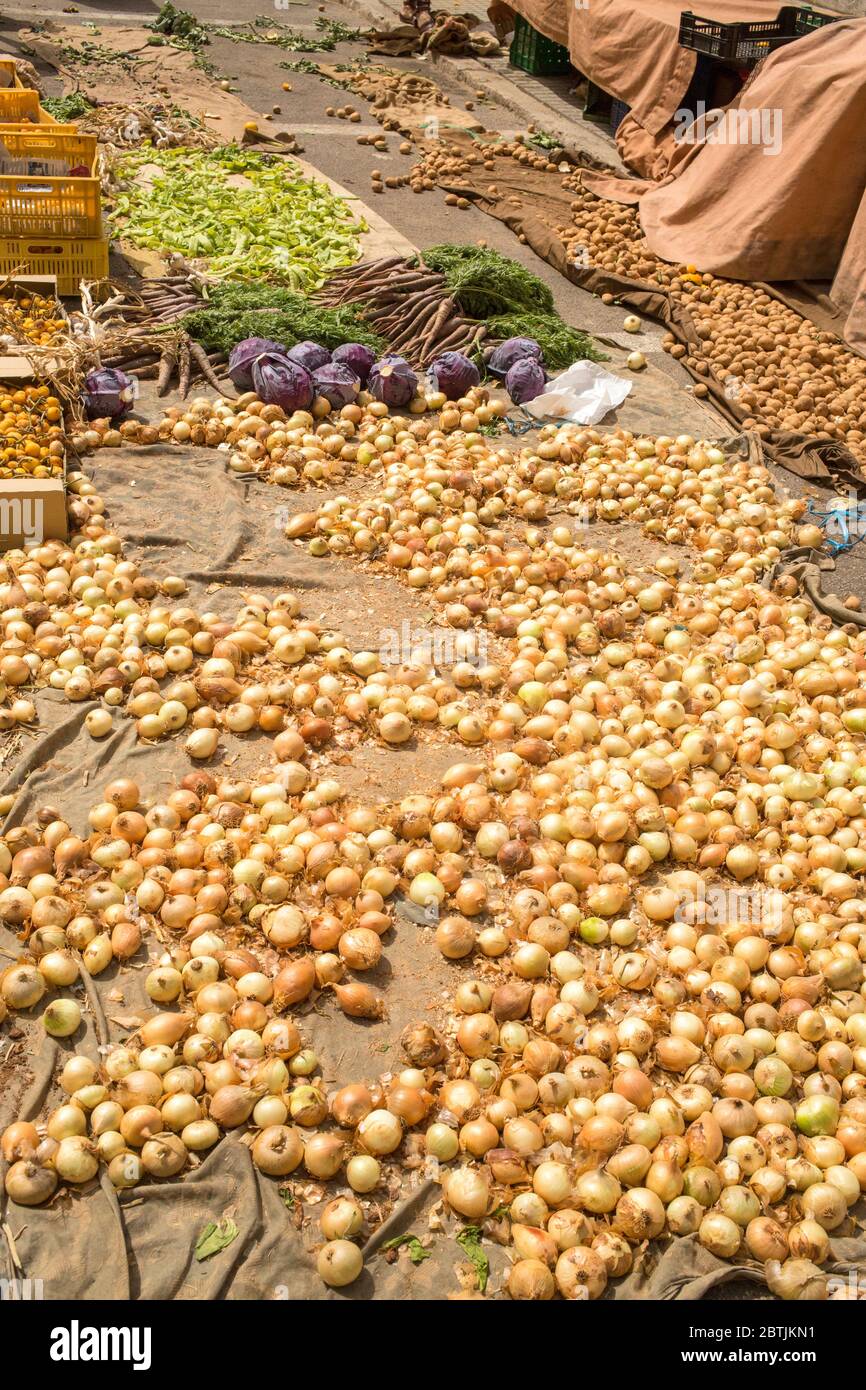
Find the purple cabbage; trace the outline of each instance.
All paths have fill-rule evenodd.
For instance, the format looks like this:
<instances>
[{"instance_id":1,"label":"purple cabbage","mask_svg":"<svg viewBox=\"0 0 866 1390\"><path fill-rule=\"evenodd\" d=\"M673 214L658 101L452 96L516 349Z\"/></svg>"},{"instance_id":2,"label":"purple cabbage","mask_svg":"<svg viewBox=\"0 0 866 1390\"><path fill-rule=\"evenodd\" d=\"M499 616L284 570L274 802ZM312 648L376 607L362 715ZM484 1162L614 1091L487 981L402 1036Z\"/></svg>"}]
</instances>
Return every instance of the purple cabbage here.
<instances>
[{"instance_id":1,"label":"purple cabbage","mask_svg":"<svg viewBox=\"0 0 866 1390\"><path fill-rule=\"evenodd\" d=\"M363 344L350 342L338 346L332 353L332 362L342 364L348 367L360 381L362 386L366 385L371 370L376 360L375 352Z\"/></svg>"},{"instance_id":2,"label":"purple cabbage","mask_svg":"<svg viewBox=\"0 0 866 1390\"><path fill-rule=\"evenodd\" d=\"M328 350L321 345L309 340L296 343L286 354L289 359L302 365L308 372L312 372L321 367L331 360L331 355Z\"/></svg>"},{"instance_id":3,"label":"purple cabbage","mask_svg":"<svg viewBox=\"0 0 866 1390\"><path fill-rule=\"evenodd\" d=\"M360 381L353 371L346 365L332 361L322 366L312 373L313 386L317 395L325 397L333 408L337 409L349 404L356 399L360 388Z\"/></svg>"},{"instance_id":4,"label":"purple cabbage","mask_svg":"<svg viewBox=\"0 0 866 1390\"><path fill-rule=\"evenodd\" d=\"M368 389L373 397L391 407L400 407L408 404L416 394L418 382L417 376L405 359L397 355L389 354L380 359L372 368L368 380Z\"/></svg>"},{"instance_id":5,"label":"purple cabbage","mask_svg":"<svg viewBox=\"0 0 866 1390\"><path fill-rule=\"evenodd\" d=\"M514 403L520 405L532 400L543 392L546 384L546 378L544 370L536 359L528 357L519 360L510 367L505 377L505 388Z\"/></svg>"},{"instance_id":6,"label":"purple cabbage","mask_svg":"<svg viewBox=\"0 0 866 1390\"><path fill-rule=\"evenodd\" d=\"M463 396L473 387L480 383L480 373L475 364L462 353L455 351L446 351L435 359L429 369L429 374L437 389L449 399L454 400Z\"/></svg>"},{"instance_id":7,"label":"purple cabbage","mask_svg":"<svg viewBox=\"0 0 866 1390\"><path fill-rule=\"evenodd\" d=\"M235 387L242 392L252 389L252 367L257 357L265 353L275 353L284 355L286 351L285 346L272 340L258 337L251 337L238 342L229 354L228 373Z\"/></svg>"},{"instance_id":8,"label":"purple cabbage","mask_svg":"<svg viewBox=\"0 0 866 1390\"><path fill-rule=\"evenodd\" d=\"M491 373L501 378L505 377L510 368L523 359L533 359L540 363L543 359L542 349L536 341L530 338L515 337L505 340L495 348L488 362L488 368Z\"/></svg>"},{"instance_id":9,"label":"purple cabbage","mask_svg":"<svg viewBox=\"0 0 866 1390\"><path fill-rule=\"evenodd\" d=\"M90 372L86 377L84 402L87 415L92 419L106 418L115 419L129 413L137 393L137 382L120 370L109 368L100 368Z\"/></svg>"},{"instance_id":10,"label":"purple cabbage","mask_svg":"<svg viewBox=\"0 0 866 1390\"><path fill-rule=\"evenodd\" d=\"M297 410L307 410L314 400L313 376L301 364L284 355L273 353L266 353L255 359L252 371L254 390L263 403L279 405L288 415Z\"/></svg>"}]
</instances>

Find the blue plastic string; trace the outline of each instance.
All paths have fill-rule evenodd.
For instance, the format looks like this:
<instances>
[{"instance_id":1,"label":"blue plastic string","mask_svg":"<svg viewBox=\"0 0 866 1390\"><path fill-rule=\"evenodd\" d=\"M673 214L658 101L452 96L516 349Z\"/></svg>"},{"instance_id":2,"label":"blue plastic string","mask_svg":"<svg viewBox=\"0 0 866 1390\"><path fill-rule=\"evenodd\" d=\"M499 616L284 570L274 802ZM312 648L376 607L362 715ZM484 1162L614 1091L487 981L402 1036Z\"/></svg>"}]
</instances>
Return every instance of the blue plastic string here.
<instances>
[{"instance_id":1,"label":"blue plastic string","mask_svg":"<svg viewBox=\"0 0 866 1390\"><path fill-rule=\"evenodd\" d=\"M808 499L807 516L820 527L833 554L847 551L866 537L866 501L845 501L839 499L826 506L820 505L813 499Z\"/></svg>"}]
</instances>

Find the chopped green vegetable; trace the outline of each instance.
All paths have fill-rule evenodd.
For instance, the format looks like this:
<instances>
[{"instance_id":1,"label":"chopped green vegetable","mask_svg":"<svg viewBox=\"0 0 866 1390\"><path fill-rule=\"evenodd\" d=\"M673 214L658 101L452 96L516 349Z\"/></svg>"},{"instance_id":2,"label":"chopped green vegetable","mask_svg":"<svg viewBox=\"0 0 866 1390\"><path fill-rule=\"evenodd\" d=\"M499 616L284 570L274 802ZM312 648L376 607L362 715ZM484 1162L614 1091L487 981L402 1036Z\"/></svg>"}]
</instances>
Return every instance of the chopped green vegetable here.
<instances>
[{"instance_id":1,"label":"chopped green vegetable","mask_svg":"<svg viewBox=\"0 0 866 1390\"><path fill-rule=\"evenodd\" d=\"M279 1190L279 1194L284 1204L289 1211L293 1210L296 1205L296 1199L290 1188L282 1186Z\"/></svg>"},{"instance_id":2,"label":"chopped green vegetable","mask_svg":"<svg viewBox=\"0 0 866 1390\"><path fill-rule=\"evenodd\" d=\"M258 15L244 26L229 26L217 24L203 24L190 12L178 9L167 0L154 21L147 26L159 34L170 38L173 46L194 49L210 43L210 36L224 38L236 43L262 44L281 48L287 51L333 51L339 42L356 41L362 37L363 31L319 15L315 21L320 36L315 37L266 16Z\"/></svg>"},{"instance_id":3,"label":"chopped green vegetable","mask_svg":"<svg viewBox=\"0 0 866 1390\"><path fill-rule=\"evenodd\" d=\"M317 63L309 59L297 59L280 62L279 66L288 71L296 73L306 73L317 77L332 86L345 90L349 88L349 83L322 72ZM354 69L342 65L342 70L353 71Z\"/></svg>"},{"instance_id":4,"label":"chopped green vegetable","mask_svg":"<svg viewBox=\"0 0 866 1390\"><path fill-rule=\"evenodd\" d=\"M382 1249L387 1250L396 1249L404 1245L408 1247L409 1256L412 1263L418 1265L427 1259L431 1258L431 1252L425 1249L418 1238L410 1233L392 1238L383 1244Z\"/></svg>"},{"instance_id":5,"label":"chopped green vegetable","mask_svg":"<svg viewBox=\"0 0 866 1390\"><path fill-rule=\"evenodd\" d=\"M140 60L130 54L95 43L85 39L80 46L69 43L63 43L58 46L60 55L68 65L85 67L98 66L115 66L129 74L133 74ZM97 33L102 32L94 28L90 32Z\"/></svg>"},{"instance_id":6,"label":"chopped green vegetable","mask_svg":"<svg viewBox=\"0 0 866 1390\"><path fill-rule=\"evenodd\" d=\"M237 43L254 43L278 47L290 52L321 51L333 51L339 42L356 41L362 37L362 30L349 27L337 21L330 20L324 16L317 16L315 23L320 32L318 38L261 16L257 16L248 29L211 26L211 32Z\"/></svg>"},{"instance_id":7,"label":"chopped green vegetable","mask_svg":"<svg viewBox=\"0 0 866 1390\"><path fill-rule=\"evenodd\" d=\"M209 42L205 27L200 25L193 13L178 9L168 0L162 6L155 20L146 26L161 34L169 36L176 40L181 39L190 47Z\"/></svg>"},{"instance_id":8,"label":"chopped green vegetable","mask_svg":"<svg viewBox=\"0 0 866 1390\"><path fill-rule=\"evenodd\" d=\"M464 1228L456 1237L456 1241L461 1247L475 1270L479 1290L482 1294L486 1291L489 1275L489 1261L481 1248L481 1228L473 1225Z\"/></svg>"},{"instance_id":9,"label":"chopped green vegetable","mask_svg":"<svg viewBox=\"0 0 866 1390\"><path fill-rule=\"evenodd\" d=\"M239 1234L239 1229L230 1217L223 1217L219 1223L210 1222L202 1232L195 1247L195 1256L198 1261L202 1261L220 1252L233 1242Z\"/></svg>"},{"instance_id":10,"label":"chopped green vegetable","mask_svg":"<svg viewBox=\"0 0 866 1390\"><path fill-rule=\"evenodd\" d=\"M562 140L555 137L544 131L537 131L525 137L525 143L547 151L562 150Z\"/></svg>"},{"instance_id":11,"label":"chopped green vegetable","mask_svg":"<svg viewBox=\"0 0 866 1390\"><path fill-rule=\"evenodd\" d=\"M110 218L114 233L141 247L176 252L188 258L204 259L215 276L242 280L267 279L283 282L298 291L309 291L321 285L329 273L357 260L359 237L367 225L354 220L350 206L321 182L302 176L295 163L282 157L248 152L233 144L209 151L184 147L161 149L146 145L119 158L114 170L115 188ZM145 182L134 182L143 166L157 166L161 173Z\"/></svg>"},{"instance_id":12,"label":"chopped green vegetable","mask_svg":"<svg viewBox=\"0 0 866 1390\"><path fill-rule=\"evenodd\" d=\"M92 105L81 92L77 91L61 97L43 97L41 103L44 109L60 123L68 123L86 115L93 109Z\"/></svg>"},{"instance_id":13,"label":"chopped green vegetable","mask_svg":"<svg viewBox=\"0 0 866 1390\"><path fill-rule=\"evenodd\" d=\"M242 283L225 283L212 289L206 306L185 317L182 325L188 333L214 351L230 352L235 344L249 337L264 337L290 346L299 341L312 340L331 350L346 342L360 342L380 355L387 345L349 306L327 309L312 304L301 295L278 286L257 282L252 284Z\"/></svg>"}]
</instances>

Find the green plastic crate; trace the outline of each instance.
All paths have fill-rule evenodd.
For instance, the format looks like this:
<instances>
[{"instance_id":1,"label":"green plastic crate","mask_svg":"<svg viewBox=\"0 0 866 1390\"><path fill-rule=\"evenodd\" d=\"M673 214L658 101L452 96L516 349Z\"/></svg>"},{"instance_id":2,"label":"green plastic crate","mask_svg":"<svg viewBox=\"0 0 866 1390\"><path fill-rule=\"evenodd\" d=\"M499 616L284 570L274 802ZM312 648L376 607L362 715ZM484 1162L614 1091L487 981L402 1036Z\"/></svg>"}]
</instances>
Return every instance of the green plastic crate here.
<instances>
[{"instance_id":1,"label":"green plastic crate","mask_svg":"<svg viewBox=\"0 0 866 1390\"><path fill-rule=\"evenodd\" d=\"M795 7L794 27L797 36L804 36L820 28L844 18L844 15L831 15L821 12L812 11L811 6Z\"/></svg>"},{"instance_id":2,"label":"green plastic crate","mask_svg":"<svg viewBox=\"0 0 866 1390\"><path fill-rule=\"evenodd\" d=\"M536 76L567 75L571 67L568 49L546 38L536 30L522 17L517 14L510 52L510 64Z\"/></svg>"}]
</instances>

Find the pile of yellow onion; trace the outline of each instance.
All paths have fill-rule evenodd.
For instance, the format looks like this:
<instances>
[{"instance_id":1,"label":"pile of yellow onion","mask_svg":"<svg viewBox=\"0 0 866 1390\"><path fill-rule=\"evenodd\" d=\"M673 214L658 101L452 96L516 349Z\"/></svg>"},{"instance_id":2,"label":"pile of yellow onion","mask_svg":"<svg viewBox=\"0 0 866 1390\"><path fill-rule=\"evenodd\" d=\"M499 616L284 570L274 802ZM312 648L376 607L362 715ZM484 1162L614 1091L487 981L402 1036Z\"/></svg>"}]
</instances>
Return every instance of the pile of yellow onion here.
<instances>
[{"instance_id":1,"label":"pile of yellow onion","mask_svg":"<svg viewBox=\"0 0 866 1390\"><path fill-rule=\"evenodd\" d=\"M8 1196L25 1206L89 1181L104 1162L118 1187L181 1176L230 1129L241 1131L262 1174L329 1184L316 1260L321 1277L337 1288L356 1279L397 1174L407 1193L419 1170L436 1176L451 1214L501 1241L504 1207L511 1266L504 1285L512 1298L594 1298L630 1271L638 1246L690 1235L717 1258L760 1261L781 1297L824 1297L831 1238L849 1231L866 1182L866 683L865 633L816 614L788 579L765 588L766 569L804 534L801 504L778 499L767 473L688 436L655 439L550 426L532 444L510 449L471 429L402 416L377 427L370 459L346 459L365 485L294 516L287 535L309 550L388 574L423 595L468 647L446 675L422 658L395 668L303 617L296 595L250 595L232 624L188 610L148 607L140 634L167 669L127 700L143 737L160 736L148 719L177 704L165 732L271 733L271 767L246 781L203 766L161 793L115 778L79 832L52 806L0 838L0 922L19 936L22 956L0 976L0 1017L36 1018L51 1036L76 1040L85 1012L88 977L141 965L153 1016L101 1059L69 1058L48 1112L13 1124L2 1137ZM422 997L395 1071L323 1087L319 1059L303 1042L303 1014L312 1007L387 1024L388 997L368 982L400 931L455 964L452 1008ZM316 751L333 739L405 743L413 732L467 749L438 781L386 807L350 798L336 775L319 775ZM658 548L644 565L592 544L592 519L638 523ZM97 521L88 576L100 584L120 548ZM401 923L395 909L402 897L427 910L424 925ZM166 658L179 645L191 659L176 671ZM481 634L491 642L483 661L469 659ZM187 745L204 764L215 751Z\"/></svg>"}]
</instances>

